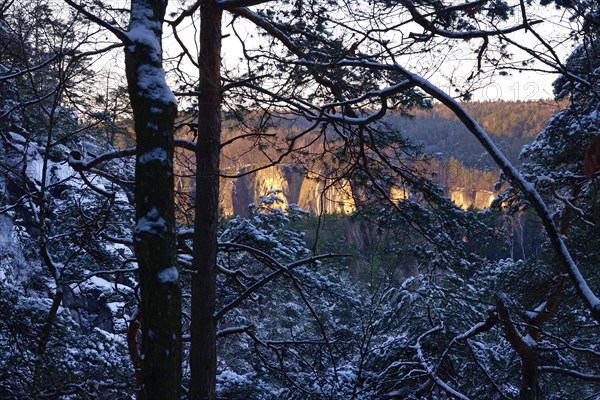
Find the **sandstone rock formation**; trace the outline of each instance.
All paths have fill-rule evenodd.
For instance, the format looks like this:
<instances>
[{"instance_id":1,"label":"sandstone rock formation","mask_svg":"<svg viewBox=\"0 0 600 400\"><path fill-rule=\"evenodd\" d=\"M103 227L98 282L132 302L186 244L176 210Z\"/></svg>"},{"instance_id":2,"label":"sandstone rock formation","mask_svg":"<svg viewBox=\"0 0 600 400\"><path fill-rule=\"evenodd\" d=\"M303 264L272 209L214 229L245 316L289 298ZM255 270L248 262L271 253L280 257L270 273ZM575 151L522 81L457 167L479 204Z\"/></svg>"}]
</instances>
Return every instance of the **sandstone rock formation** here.
<instances>
[{"instance_id":1,"label":"sandstone rock formation","mask_svg":"<svg viewBox=\"0 0 600 400\"><path fill-rule=\"evenodd\" d=\"M449 191L450 199L457 205L463 209L475 208L480 210L489 208L496 195L493 192L484 190L476 190L461 188L455 188L450 190Z\"/></svg>"},{"instance_id":2,"label":"sandstone rock formation","mask_svg":"<svg viewBox=\"0 0 600 400\"><path fill-rule=\"evenodd\" d=\"M235 215L247 216L249 204L256 204L260 201L260 197L274 192L282 201L274 203L273 207L284 210L291 204L295 204L315 215L328 214L348 215L357 210L350 182L346 179L333 179L323 174L308 171L300 165L283 164L259 169L254 166L247 166L234 170L223 171L225 176L230 176L221 179L220 212L224 217L231 217ZM493 192L485 190L461 188L453 188L448 191L449 198L457 205L465 210L469 208L484 209L489 207L495 196ZM391 201L398 203L408 199L410 194L407 188L400 186L392 186L389 193ZM179 192L188 192L195 190L189 179L184 182L180 178L177 188Z\"/></svg>"},{"instance_id":3,"label":"sandstone rock formation","mask_svg":"<svg viewBox=\"0 0 600 400\"><path fill-rule=\"evenodd\" d=\"M291 204L296 204L300 207L310 211L314 214L351 214L355 209L355 205L351 190L350 184L346 179L336 180L306 171L302 166L283 164L253 171L249 168L244 168L238 171L238 177L233 179L227 178L222 179L220 202L221 214L227 217L235 215L246 215L248 211L248 205L257 203L261 197L272 191L281 191L276 195L283 201L272 205L283 210Z\"/></svg>"}]
</instances>

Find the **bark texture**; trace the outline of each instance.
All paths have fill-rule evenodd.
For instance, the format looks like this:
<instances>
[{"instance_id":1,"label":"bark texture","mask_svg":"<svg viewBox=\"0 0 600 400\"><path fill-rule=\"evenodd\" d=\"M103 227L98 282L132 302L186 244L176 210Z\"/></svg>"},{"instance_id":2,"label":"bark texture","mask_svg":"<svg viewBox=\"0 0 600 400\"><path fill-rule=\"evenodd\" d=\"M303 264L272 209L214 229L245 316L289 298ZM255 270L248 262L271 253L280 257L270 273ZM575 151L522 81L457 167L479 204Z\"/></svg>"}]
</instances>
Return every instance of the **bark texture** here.
<instances>
[{"instance_id":1,"label":"bark texture","mask_svg":"<svg viewBox=\"0 0 600 400\"><path fill-rule=\"evenodd\" d=\"M216 288L217 236L219 205L219 166L221 119L221 30L222 10L211 0L204 0L201 9L201 21L199 62L200 66L198 136L196 155L197 170L196 175L195 226L193 267L196 272L192 278L192 313L190 366L191 372L190 399L194 400L215 399L216 369L216 321L214 317Z\"/></svg>"},{"instance_id":2,"label":"bark texture","mask_svg":"<svg viewBox=\"0 0 600 400\"><path fill-rule=\"evenodd\" d=\"M176 237L174 212L173 147L174 122L177 110L175 99L166 83L162 63L162 26L167 2L158 0L132 0L130 25L128 34L131 44L125 50L127 80L134 117L137 144L136 153L135 201L136 207L135 250L139 267L142 316L142 341L141 345L142 371L142 385L139 396L144 399L179 400L181 389L181 293L176 260Z\"/></svg>"},{"instance_id":3,"label":"bark texture","mask_svg":"<svg viewBox=\"0 0 600 400\"><path fill-rule=\"evenodd\" d=\"M536 400L540 398L539 387L540 368L539 361L539 354L538 344L541 339L544 324L551 318L557 307L560 295L564 286L564 277L559 277L556 281L551 291L547 296L545 301L540 304L533 312L523 313L522 317L526 321L525 335L521 334L511 319L506 302L505 297L500 297L497 301L497 307L499 319L501 322L506 338L517 353L521 362L521 376L519 400Z\"/></svg>"}]
</instances>

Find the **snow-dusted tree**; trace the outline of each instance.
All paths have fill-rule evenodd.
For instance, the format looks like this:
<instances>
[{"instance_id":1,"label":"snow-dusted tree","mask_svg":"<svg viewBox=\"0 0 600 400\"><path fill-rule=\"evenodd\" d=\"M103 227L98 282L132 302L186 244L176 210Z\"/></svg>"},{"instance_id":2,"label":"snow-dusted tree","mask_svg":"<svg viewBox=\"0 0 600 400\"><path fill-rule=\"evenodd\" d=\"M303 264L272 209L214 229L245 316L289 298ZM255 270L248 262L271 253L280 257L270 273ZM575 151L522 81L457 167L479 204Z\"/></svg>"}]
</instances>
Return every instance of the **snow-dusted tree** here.
<instances>
[{"instance_id":1,"label":"snow-dusted tree","mask_svg":"<svg viewBox=\"0 0 600 400\"><path fill-rule=\"evenodd\" d=\"M176 257L176 231L174 209L173 141L174 123L177 111L176 100L167 84L162 64L162 25L166 9L166 1L132 1L128 33L119 32L126 45L125 56L127 77L136 135L136 170L135 175L136 223L134 236L135 252L138 263L141 293L142 333L141 355L142 359L142 378L141 397L145 399L179 399L181 383L181 294Z\"/></svg>"},{"instance_id":2,"label":"snow-dusted tree","mask_svg":"<svg viewBox=\"0 0 600 400\"><path fill-rule=\"evenodd\" d=\"M566 109L555 115L531 145L525 147L521 155L526 161L524 171L527 179L534 182L549 208L553 222L590 286L594 288L600 283L595 262L600 246L597 240L597 169L595 144L600 134L598 110L600 103L600 87L598 81L598 74L600 63L600 50L598 46L597 29L592 29L564 64L570 73L562 76L554 82L555 96L560 99L568 98L570 102ZM590 387L585 384L586 380L597 383L600 378L600 371L591 364L598 356L596 345L599 339L594 331L587 332L581 327L593 324L593 319L598 320L597 306L591 318L577 305L568 300L573 289L569 288L554 300L558 307L555 325L550 321L548 328L538 327L545 343L539 347L557 349L564 343L578 343L578 346L568 347L557 356L560 361L544 358L537 362L539 371L552 374L552 378L542 379L542 390L548 387L550 379L554 382L552 393L564 393L566 387L590 394ZM548 274L560 275L561 269L553 259L551 247L546 249L545 262L543 268ZM516 204L523 204L522 199L516 197Z\"/></svg>"},{"instance_id":3,"label":"snow-dusted tree","mask_svg":"<svg viewBox=\"0 0 600 400\"><path fill-rule=\"evenodd\" d=\"M179 302L173 209L172 136L176 108L163 71L162 24L168 23L183 49L176 62L187 56L200 74L184 84L181 95L196 97L198 110L197 143L186 143L196 153L195 221L191 272L192 300L190 370L190 397L194 399L215 398L217 321L216 317L219 162L222 111L237 116L249 110L250 118L238 118L244 134L263 156L261 163L274 164L301 151L326 171L325 177L351 181L359 208L389 218L388 209L427 241L420 255L435 260L432 276L441 268L457 267L446 279L464 279L469 272L469 255L459 243L456 226L449 218L462 216L424 176L424 157L398 133L380 121L392 107L406 113L414 105L427 105L431 97L450 107L480 141L509 178L540 214L555 250L593 317L598 319L598 301L570 255L535 187L521 176L499 152L482 129L452 97L422 77L434 72L459 43L467 44L472 72L455 90L466 99L479 78L509 65L506 43L524 51L573 82L590 87L589 82L563 65L552 44L538 33L533 5L523 1L497 1L457 4L451 2L375 1L362 4L317 1L203 0L192 2L171 20L165 21L166 1L131 0L129 29L119 28L110 18L100 19L95 11L122 12L98 3L85 5L66 0L72 7L115 34L126 49L128 86L136 125L136 251L141 271L144 396L179 397ZM444 393L461 398L467 397L446 383L447 370L431 366L423 352L416 353L425 393ZM242 46L242 60L231 68L220 62L224 20L233 28L228 38ZM497 302L497 312L511 344L530 346L527 336L515 331L504 302ZM199 52L184 46L178 28L200 20ZM273 138L267 127L290 119L296 130L287 138ZM421 332L413 341L417 347L438 332L438 326L421 318ZM525 47L510 34L520 30L530 33L540 46ZM458 323L455 330L465 328L465 338L489 325L473 320L472 331ZM399 200L391 195L391 188L412 192L413 198ZM567 4L577 18L587 15L580 13L579 4ZM248 28L261 39L254 42L243 33ZM478 307L470 307L468 315L485 316ZM179 69L175 74L182 82L189 72ZM74 159L71 164L83 170L88 164ZM543 321L530 316L539 329ZM421 62L424 55L432 62Z\"/></svg>"},{"instance_id":4,"label":"snow-dusted tree","mask_svg":"<svg viewBox=\"0 0 600 400\"><path fill-rule=\"evenodd\" d=\"M228 397L295 398L350 398L358 383L354 379L359 373L358 353L362 330L357 328L360 321L365 323L369 300L354 282L349 279L345 263L336 263L332 254L312 256L301 233L289 226L307 217L307 212L292 204L285 212L274 207L280 199L274 192L263 197L257 205L251 205L250 216L233 218L219 236L217 324L218 352L219 356L217 386L219 395Z\"/></svg>"},{"instance_id":5,"label":"snow-dusted tree","mask_svg":"<svg viewBox=\"0 0 600 400\"><path fill-rule=\"evenodd\" d=\"M170 23L176 29L185 18L199 11L200 56L191 60L200 70L200 79L190 81L190 96L196 95L199 107L196 188L196 232L193 285L192 302L197 309L193 316L201 315L196 324L192 321L191 350L192 398L214 398L215 348L216 325L210 316L215 302L216 234L221 106L230 114L238 116L250 108L252 118L240 118L240 126L248 128L246 136L262 153L264 163L273 164L300 149L306 154L316 153L324 169L334 171L338 179L348 179L355 183L355 198L366 210L374 198L378 208L390 207L412 224L419 214L433 221L429 230L415 228L443 254L446 236L435 231L435 221L439 230L448 222L443 220L451 214L438 191L429 185L418 172L419 156L396 131L379 122L391 108L406 110L417 104L427 105L426 97L432 97L449 106L478 138L507 175L531 200L540 214L545 215L545 206L535 191L497 150L487 135L453 98L423 78L437 67L435 56L429 70L426 63L411 64L416 55L447 54L460 42L472 43L472 72L456 90L462 97L469 98L472 87L480 78L502 67L512 66L505 47L507 42L519 49L524 47L510 35L520 30L529 32L545 48L546 53L527 48L530 55L558 72L567 73L551 44L536 32L538 21L532 6L523 2L492 2L456 4L433 2L372 2L369 7L351 7L341 2L300 1L291 3L251 1L198 1ZM598 307L577 267L563 248L551 221L545 218L546 226L558 252L592 312ZM233 32L230 40L237 39L243 51L242 62L229 69L221 63L222 23L231 14ZM282 142L272 138L266 127L287 119L297 124L297 131ZM390 187L408 188L411 193L423 192L423 201L396 202L390 194ZM438 388L454 393L438 382L435 370L428 370L429 375ZM254 42L244 32L250 25L261 41ZM461 256L447 257L449 264L461 261ZM440 212L429 214L423 203Z\"/></svg>"},{"instance_id":6,"label":"snow-dusted tree","mask_svg":"<svg viewBox=\"0 0 600 400\"><path fill-rule=\"evenodd\" d=\"M83 5L70 0L65 0L71 7L112 33L125 47L125 60L127 83L136 135L135 200L136 223L133 240L139 272L141 296L141 380L137 382L140 398L179 399L181 387L181 293L177 263L176 232L174 206L174 183L173 164L174 142L174 123L177 112L177 102L167 83L163 66L162 28L167 6L167 1L132 0L130 4L128 29L121 29L110 15L116 10L101 3L93 6L108 14L107 19L103 19Z\"/></svg>"},{"instance_id":7,"label":"snow-dusted tree","mask_svg":"<svg viewBox=\"0 0 600 400\"><path fill-rule=\"evenodd\" d=\"M2 326L0 330L7 363L1 391L7 398L50 397L88 392L92 396L101 397L116 390L127 391L130 373L113 373L127 367L123 339L113 335L111 331L120 329L110 307L117 309L133 295L133 290L121 285L119 293L113 292L108 282L96 277L89 283L85 276L103 269L114 269L128 257L125 250L122 255L98 237L107 233L117 234L128 219L127 185L108 174L104 177L77 175L66 163L70 149L77 148L79 153L101 151L105 144L94 128L103 122L93 118L78 119L76 109L84 103L80 82L92 80L87 59L105 50L89 41L94 34L84 22L75 15L60 15L54 3L45 1L3 2L0 39L2 43L1 70L2 111L0 115L1 185L0 216L3 224L2 265ZM88 312L95 308L104 318L103 322L93 321ZM55 363L68 366L60 371L54 368Z\"/></svg>"}]
</instances>

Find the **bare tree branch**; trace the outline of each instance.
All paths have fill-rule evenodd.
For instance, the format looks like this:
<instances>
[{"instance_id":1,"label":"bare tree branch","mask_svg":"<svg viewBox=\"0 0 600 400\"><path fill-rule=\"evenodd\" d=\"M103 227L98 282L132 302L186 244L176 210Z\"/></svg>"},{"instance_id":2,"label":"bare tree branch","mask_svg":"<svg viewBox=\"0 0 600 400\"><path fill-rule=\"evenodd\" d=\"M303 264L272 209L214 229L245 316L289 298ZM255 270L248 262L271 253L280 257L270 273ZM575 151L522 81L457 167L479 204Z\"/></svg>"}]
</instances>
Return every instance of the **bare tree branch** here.
<instances>
[{"instance_id":1,"label":"bare tree branch","mask_svg":"<svg viewBox=\"0 0 600 400\"><path fill-rule=\"evenodd\" d=\"M219 248L223 251L244 251L254 256L262 262L266 263L278 269L255 283L247 289L235 299L213 315L216 320L221 319L225 314L235 308L251 295L277 277L294 269L303 265L310 264L323 259L343 256L331 254L319 255L296 261L285 266L267 254L257 249L247 246L235 243L219 243Z\"/></svg>"},{"instance_id":2,"label":"bare tree branch","mask_svg":"<svg viewBox=\"0 0 600 400\"><path fill-rule=\"evenodd\" d=\"M418 357L422 365L425 369L430 378L442 389L448 393L462 400L469 400L469 398L451 387L439 377L436 373L435 369L431 367L425 358L422 348L421 341L425 339L426 337L438 332L442 331L445 325L441 324L434 327L420 335L417 339L415 347L416 348Z\"/></svg>"},{"instance_id":3,"label":"bare tree branch","mask_svg":"<svg viewBox=\"0 0 600 400\"><path fill-rule=\"evenodd\" d=\"M552 366L540 366L539 369L542 372L546 372L559 374L568 376L587 381L591 381L600 382L600 375L589 374L580 372L575 370Z\"/></svg>"},{"instance_id":4,"label":"bare tree branch","mask_svg":"<svg viewBox=\"0 0 600 400\"><path fill-rule=\"evenodd\" d=\"M217 0L216 3L218 6L225 10L229 10L235 8L246 7L250 7L274 1L276 0Z\"/></svg>"},{"instance_id":5,"label":"bare tree branch","mask_svg":"<svg viewBox=\"0 0 600 400\"><path fill-rule=\"evenodd\" d=\"M67 4L85 16L86 18L100 26L103 27L112 33L124 44L128 46L134 43L128 37L126 32L115 26L98 17L92 13L85 9L83 5L75 3L75 1L71 0L64 0Z\"/></svg>"},{"instance_id":6,"label":"bare tree branch","mask_svg":"<svg viewBox=\"0 0 600 400\"><path fill-rule=\"evenodd\" d=\"M434 23L430 21L422 14L418 10L414 3L410 0L400 0L400 3L406 7L416 23L434 35L454 39L469 39L498 36L515 32L543 22L542 20L527 22L504 29L484 30L460 31L451 31L439 28Z\"/></svg>"}]
</instances>

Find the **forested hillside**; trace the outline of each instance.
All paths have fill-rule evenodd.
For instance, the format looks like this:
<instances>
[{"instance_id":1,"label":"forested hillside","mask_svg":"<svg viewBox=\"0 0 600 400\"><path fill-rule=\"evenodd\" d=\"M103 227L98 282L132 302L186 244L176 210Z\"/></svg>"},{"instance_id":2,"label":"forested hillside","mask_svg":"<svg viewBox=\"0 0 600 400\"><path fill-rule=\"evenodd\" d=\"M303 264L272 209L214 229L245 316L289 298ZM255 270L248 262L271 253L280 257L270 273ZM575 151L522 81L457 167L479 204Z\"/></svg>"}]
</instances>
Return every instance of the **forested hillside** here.
<instances>
[{"instance_id":1,"label":"forested hillside","mask_svg":"<svg viewBox=\"0 0 600 400\"><path fill-rule=\"evenodd\" d=\"M470 2L373 0L367 3L313 0L283 1L235 0L87 2L72 0L0 1L0 399L270 400L289 399L449 399L590 400L600 397L600 178L600 9L597 1L485 1ZM465 101L478 86L523 69L554 78L555 101L478 103ZM426 78L446 76L455 98Z\"/></svg>"},{"instance_id":2,"label":"forested hillside","mask_svg":"<svg viewBox=\"0 0 600 400\"><path fill-rule=\"evenodd\" d=\"M523 145L530 143L535 136L543 129L548 120L552 115L565 107L565 102L557 102L548 100L525 102L508 102L504 101L486 102L469 102L464 104L465 109L492 135L497 145L513 164L519 165L518 157ZM489 170L496 167L492 159L481 147L477 140L470 135L462 123L446 108L438 104L430 110L415 110L413 118L393 117L390 123L399 125L406 135L424 146L424 150L428 153L437 155L444 160L454 157L470 168Z\"/></svg>"},{"instance_id":3,"label":"forested hillside","mask_svg":"<svg viewBox=\"0 0 600 400\"><path fill-rule=\"evenodd\" d=\"M475 101L465 102L464 107L482 126L487 132L494 136L503 136L516 138L523 137L534 138L546 125L548 120L558 111L566 107L568 102L564 100L542 99L543 100L523 101ZM415 110L414 116L422 116L430 119L459 120L448 109L437 103L431 110Z\"/></svg>"},{"instance_id":4,"label":"forested hillside","mask_svg":"<svg viewBox=\"0 0 600 400\"><path fill-rule=\"evenodd\" d=\"M451 190L458 188L496 192L494 187L499 177L499 170L492 159L458 119L437 103L432 109L414 108L408 115L390 114L384 119L390 128L399 132L414 145L421 147L423 153L433 157L423 174L434 175L434 180L447 190L449 197ZM493 136L496 144L513 164L520 165L519 155L523 146L530 143L552 115L565 107L565 101L540 100L525 102L470 102L463 104ZM221 155L221 164L227 175L231 176L239 172L262 166L267 162L263 155L275 146L267 143L261 147L255 146L253 138L248 140L239 140L230 146L225 147ZM305 152L284 157L281 163L300 166L319 175L329 167L326 157L312 160L311 153L319 154L319 149L314 144L316 136L306 135L298 141L300 146L308 148ZM278 139L284 138L310 126L307 121L295 120L293 124L284 118L272 122L267 131ZM293 184L282 177L275 179L278 183L255 177L251 186L281 190ZM241 134L239 127L234 120L225 121L223 139L226 143ZM179 159L182 176L190 169L191 155L183 153ZM191 179L181 178L182 186L186 190L193 190L194 184ZM179 137L193 139L193 133L186 127L179 132ZM222 196L231 196L232 185L225 181ZM262 193L258 193L245 198L250 202L256 201ZM316 204L319 200L304 198L302 204ZM310 206L310 211L319 213L320 208ZM332 194L331 196L341 198L345 196Z\"/></svg>"}]
</instances>

